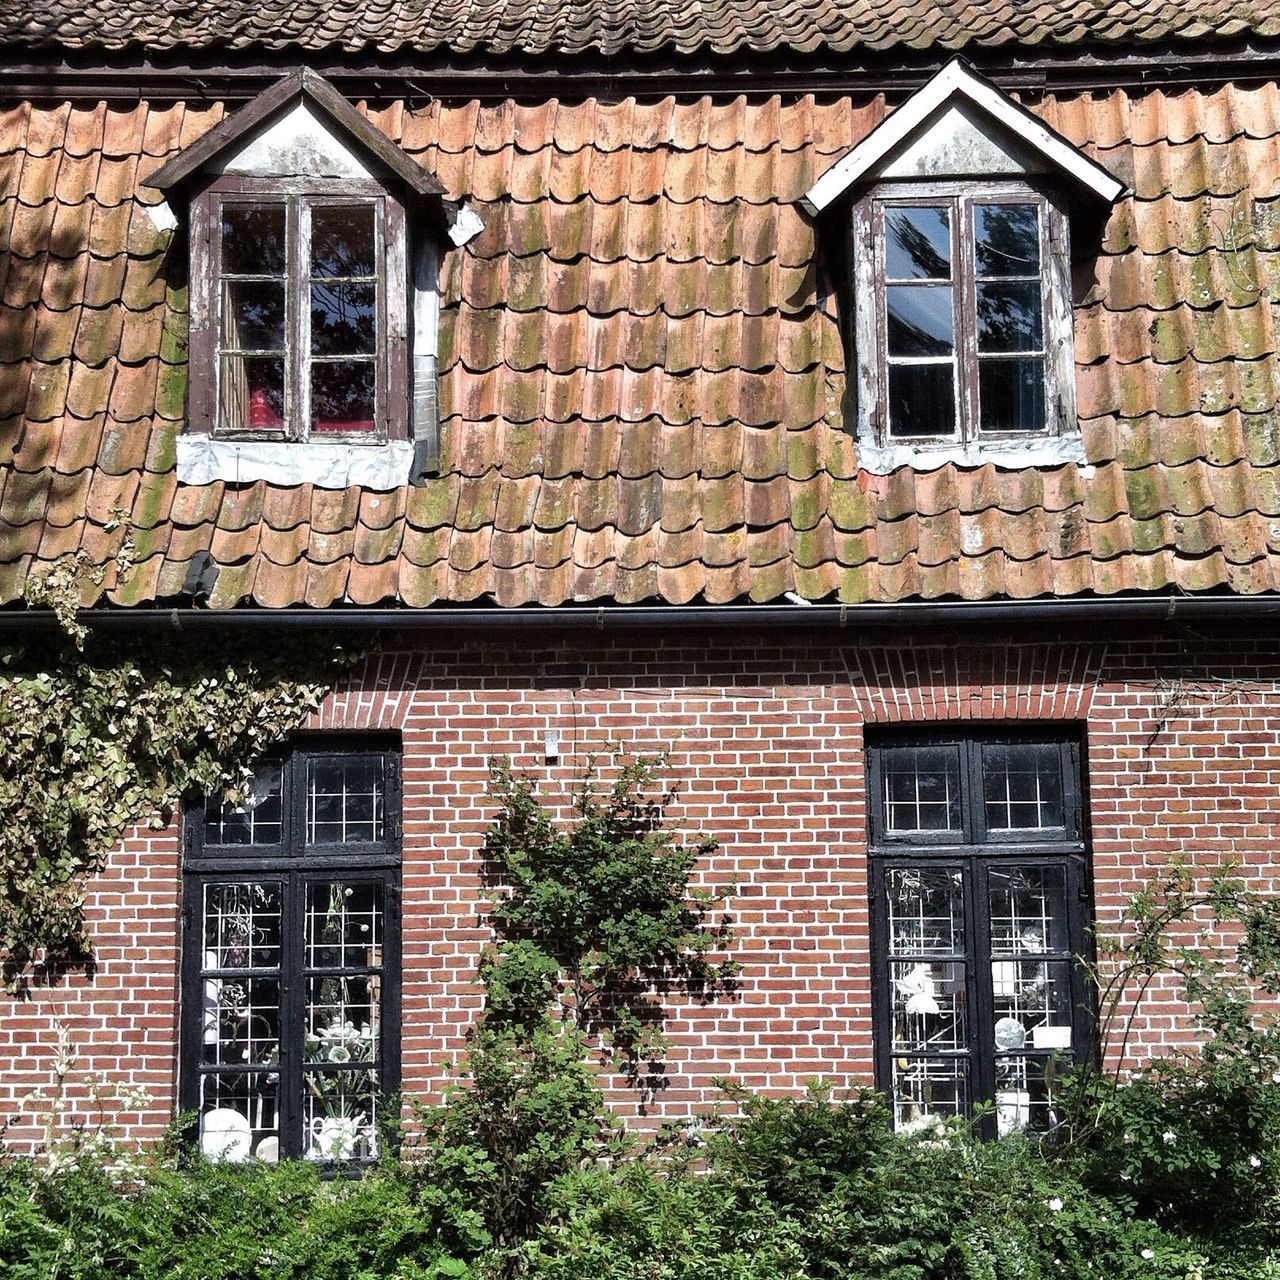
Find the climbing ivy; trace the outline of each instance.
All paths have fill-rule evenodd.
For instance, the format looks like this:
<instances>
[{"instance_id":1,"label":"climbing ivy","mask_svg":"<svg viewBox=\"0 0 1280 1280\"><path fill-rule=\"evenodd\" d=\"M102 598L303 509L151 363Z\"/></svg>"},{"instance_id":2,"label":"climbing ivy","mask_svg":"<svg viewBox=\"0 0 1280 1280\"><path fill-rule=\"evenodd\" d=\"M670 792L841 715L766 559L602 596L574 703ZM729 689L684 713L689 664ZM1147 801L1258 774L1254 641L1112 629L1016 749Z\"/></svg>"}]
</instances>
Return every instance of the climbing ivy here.
<instances>
[{"instance_id":1,"label":"climbing ivy","mask_svg":"<svg viewBox=\"0 0 1280 1280\"><path fill-rule=\"evenodd\" d=\"M165 827L184 793L243 789L251 763L309 717L353 655L334 644L297 647L272 640L256 647L240 638L197 642L179 635L123 643L90 635L65 605L66 592L42 583L38 596L65 624L32 644L0 644L0 929L0 974L9 992L24 992L33 979L50 980L72 967L92 967L92 947L83 916L85 879L102 870L107 855L135 823Z\"/></svg>"}]
</instances>

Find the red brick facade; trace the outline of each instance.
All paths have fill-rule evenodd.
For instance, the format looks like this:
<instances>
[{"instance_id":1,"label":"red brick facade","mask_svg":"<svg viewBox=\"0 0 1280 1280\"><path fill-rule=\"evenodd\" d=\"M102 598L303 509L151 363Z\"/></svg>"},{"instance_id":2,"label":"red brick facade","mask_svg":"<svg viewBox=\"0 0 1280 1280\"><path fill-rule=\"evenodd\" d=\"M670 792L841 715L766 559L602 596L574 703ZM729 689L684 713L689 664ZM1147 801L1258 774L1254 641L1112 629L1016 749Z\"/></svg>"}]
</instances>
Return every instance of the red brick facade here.
<instances>
[{"instance_id":1,"label":"red brick facade","mask_svg":"<svg viewBox=\"0 0 1280 1280\"><path fill-rule=\"evenodd\" d=\"M562 794L587 756L618 744L638 751L670 747L682 821L721 842L706 881L735 886L729 905L744 973L735 999L671 1012L669 1084L654 1110L676 1117L710 1107L718 1076L770 1091L794 1091L819 1075L838 1085L865 1080L872 1073L863 729L893 721L1047 722L1078 725L1083 738L1096 917L1104 933L1120 925L1127 897L1149 871L1180 855L1208 868L1233 858L1257 881L1273 878L1280 860L1280 652L1271 640L1189 633L1029 640L977 634L947 641L890 634L859 642L840 633L637 635L624 639L450 643L382 655L325 706L316 728L399 731L404 758L403 1077L406 1094L431 1093L480 1006L473 972L484 929L476 856L489 815L484 794L488 757L508 754L552 795ZM12 1117L7 1137L21 1146L37 1138L23 1096L51 1085L60 1025L77 1052L66 1088L83 1114L92 1076L146 1088L154 1100L146 1112L118 1117L128 1134L153 1138L171 1118L175 1090L180 864L177 829L131 834L90 893L98 971L3 1008L6 1071L0 1079L0 1114ZM1135 1049L1142 1056L1186 1037L1186 1024L1171 993L1156 990L1136 1024Z\"/></svg>"}]
</instances>

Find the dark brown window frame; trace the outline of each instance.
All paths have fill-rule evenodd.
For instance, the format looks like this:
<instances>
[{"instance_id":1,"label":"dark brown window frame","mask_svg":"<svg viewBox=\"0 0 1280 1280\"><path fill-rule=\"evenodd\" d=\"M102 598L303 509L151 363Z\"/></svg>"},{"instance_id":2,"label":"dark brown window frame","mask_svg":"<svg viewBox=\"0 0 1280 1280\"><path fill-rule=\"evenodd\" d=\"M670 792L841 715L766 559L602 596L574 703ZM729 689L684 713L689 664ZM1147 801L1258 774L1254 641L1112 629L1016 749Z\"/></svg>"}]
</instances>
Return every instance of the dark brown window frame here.
<instances>
[{"instance_id":1,"label":"dark brown window frame","mask_svg":"<svg viewBox=\"0 0 1280 1280\"><path fill-rule=\"evenodd\" d=\"M876 184L854 205L852 223L854 298L854 347L856 355L860 435L880 447L959 449L1048 440L1076 433L1074 348L1067 212L1053 186L1030 178L1007 179L903 180ZM952 201L963 213L952 226L952 255L958 269L953 275L956 291L957 427L955 434L931 436L892 435L889 430L886 267L883 216L885 207L935 204ZM1031 432L996 432L979 430L977 328L974 304L973 205L1000 202L1036 203L1041 209L1041 272L1045 378L1045 425Z\"/></svg>"},{"instance_id":2,"label":"dark brown window frame","mask_svg":"<svg viewBox=\"0 0 1280 1280\"><path fill-rule=\"evenodd\" d=\"M1093 1055L1094 1005L1085 962L1091 951L1092 889L1083 754L1079 732L1065 726L1000 726L966 724L954 726L906 727L867 734L868 835L873 1027L876 1084L895 1107L893 1064L916 1057L929 1060L951 1058L967 1063L970 1113L974 1105L996 1101L998 1050L990 1038L994 1025L993 956L987 887L990 874L1011 868L1056 869L1063 873L1066 945L1044 956L1050 963L1069 964L1072 1038L1068 1059L1078 1063ZM910 963L913 958L891 948L887 890L888 876L903 869L945 871L962 877L965 942L967 1046L953 1054L905 1051L894 1043L891 973L893 962ZM1061 827L989 830L984 816L981 749L989 744L1053 746L1058 753L1064 820ZM958 766L960 826L951 831L892 831L886 817L883 771L886 752L899 747L928 747L954 751ZM998 1114L985 1114L979 1126L984 1137L998 1137ZM1049 1061L1055 1053L1032 1049L1015 1056Z\"/></svg>"},{"instance_id":3,"label":"dark brown window frame","mask_svg":"<svg viewBox=\"0 0 1280 1280\"><path fill-rule=\"evenodd\" d=\"M219 440L263 442L304 442L312 438L301 414L310 310L300 304L306 288L304 255L297 234L301 205L374 204L379 238L375 431L358 433L327 433L313 438L324 443L373 445L409 438L408 357L408 279L405 212L403 203L374 180L222 176L199 192L191 201L190 323L188 428ZM220 228L223 203L286 203L291 250L286 263L286 393L284 430L233 431L219 426L219 309L221 305Z\"/></svg>"}]
</instances>

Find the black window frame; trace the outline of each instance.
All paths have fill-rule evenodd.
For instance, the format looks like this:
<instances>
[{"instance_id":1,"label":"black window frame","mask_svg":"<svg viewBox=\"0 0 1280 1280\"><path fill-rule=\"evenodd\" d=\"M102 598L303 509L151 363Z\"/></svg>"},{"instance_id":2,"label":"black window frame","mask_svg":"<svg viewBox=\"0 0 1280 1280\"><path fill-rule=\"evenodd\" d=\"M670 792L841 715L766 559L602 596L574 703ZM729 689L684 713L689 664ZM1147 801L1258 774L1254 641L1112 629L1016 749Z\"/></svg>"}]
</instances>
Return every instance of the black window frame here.
<instances>
[{"instance_id":1,"label":"black window frame","mask_svg":"<svg viewBox=\"0 0 1280 1280\"><path fill-rule=\"evenodd\" d=\"M399 741L381 735L373 737L314 737L292 743L261 761L261 765L282 765L282 825L280 842L268 845L211 845L205 839L208 798L195 796L185 807L183 826L183 875L178 1100L182 1112L199 1112L202 1075L232 1074L226 1067L202 1063L204 952L204 889L208 884L280 882L282 889L278 1119L279 1159L304 1158L303 1072L330 1069L304 1059L308 975L305 954L305 891L307 884L333 881L336 874L347 873L352 881L382 886L378 1040L376 1057L377 1097L385 1102L398 1096L401 1081L402 965L402 759ZM311 762L381 755L383 762L383 832L381 840L306 845L307 768ZM339 1161L341 1167L357 1167L374 1162L375 1156ZM319 1162L333 1168L333 1159Z\"/></svg>"},{"instance_id":2,"label":"black window frame","mask_svg":"<svg viewBox=\"0 0 1280 1280\"><path fill-rule=\"evenodd\" d=\"M1095 1056L1095 1001L1087 964L1092 952L1093 899L1082 734L1074 728L1001 728L966 724L957 728L901 728L868 732L866 743L868 802L868 882L870 901L872 1005L876 1086L894 1108L893 1059L959 1057L969 1062L968 1116L979 1104L996 1102L995 1005L989 886L992 869L1016 867L1063 867L1065 876L1067 946L1042 953L1043 960L1070 963L1071 1051L1025 1049L1027 1058L1068 1058L1078 1064ZM890 953L887 874L902 867L959 871L962 878L966 970L967 1048L956 1055L906 1051L894 1047L892 964L917 961L917 956ZM1051 744L1057 748L1065 821L1062 827L989 832L985 824L981 748L989 744L1024 745ZM946 832L893 832L885 822L883 772L886 748L903 747L955 747L960 757L960 829ZM998 1117L991 1109L978 1124L982 1137L998 1137Z\"/></svg>"}]
</instances>

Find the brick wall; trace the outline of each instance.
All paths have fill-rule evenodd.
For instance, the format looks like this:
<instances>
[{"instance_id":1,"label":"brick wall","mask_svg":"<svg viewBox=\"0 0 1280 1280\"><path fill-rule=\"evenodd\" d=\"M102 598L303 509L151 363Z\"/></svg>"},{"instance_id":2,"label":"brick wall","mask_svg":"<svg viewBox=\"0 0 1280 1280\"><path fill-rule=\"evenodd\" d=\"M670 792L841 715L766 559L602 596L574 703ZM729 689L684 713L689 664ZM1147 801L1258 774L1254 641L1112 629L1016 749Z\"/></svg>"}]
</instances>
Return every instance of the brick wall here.
<instances>
[{"instance_id":1,"label":"brick wall","mask_svg":"<svg viewBox=\"0 0 1280 1280\"><path fill-rule=\"evenodd\" d=\"M671 1009L668 1084L650 1114L685 1115L712 1106L717 1076L772 1091L795 1091L816 1075L840 1084L871 1075L863 734L865 725L949 720L1069 722L1084 726L1096 912L1103 931L1120 925L1127 896L1151 869L1179 854L1209 865L1234 857L1259 884L1275 876L1280 834L1280 658L1273 643L1228 636L1009 639L976 636L956 645L889 637L860 644L833 632L808 637L690 636L681 638L454 645L380 656L325 705L317 729L397 729L404 749L404 876L403 1073L406 1092L431 1093L480 1006L473 965L485 937L476 856L488 816L483 792L490 755L509 754L553 795L563 795L586 757L619 743L634 749L670 748L685 824L721 841L705 877L710 884L736 883L731 909L744 971L738 998L714 1006ZM180 882L177 830L130 835L91 890L89 912L97 950L97 971L0 1007L0 1114L15 1117L7 1137L20 1146L38 1137L19 1101L34 1088L51 1086L61 1027L75 1054L65 1087L77 1113L88 1114L92 1080L100 1072L112 1086L144 1086L154 1099L146 1110L117 1117L127 1134L153 1138L172 1115L176 1061L176 984ZM1157 990L1135 1026L1138 1057L1186 1038L1186 1024L1170 991ZM558 738L558 757L547 759L548 735Z\"/></svg>"}]
</instances>

